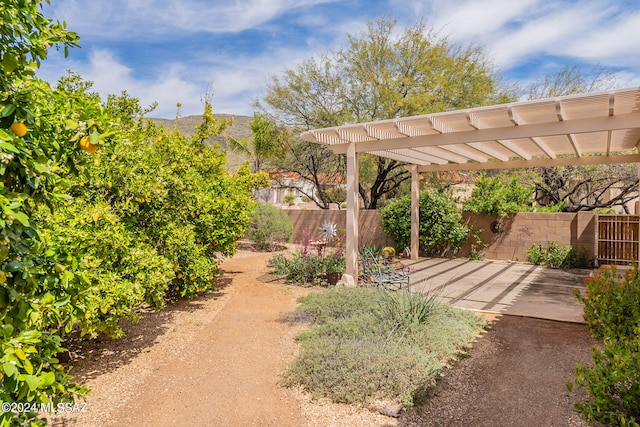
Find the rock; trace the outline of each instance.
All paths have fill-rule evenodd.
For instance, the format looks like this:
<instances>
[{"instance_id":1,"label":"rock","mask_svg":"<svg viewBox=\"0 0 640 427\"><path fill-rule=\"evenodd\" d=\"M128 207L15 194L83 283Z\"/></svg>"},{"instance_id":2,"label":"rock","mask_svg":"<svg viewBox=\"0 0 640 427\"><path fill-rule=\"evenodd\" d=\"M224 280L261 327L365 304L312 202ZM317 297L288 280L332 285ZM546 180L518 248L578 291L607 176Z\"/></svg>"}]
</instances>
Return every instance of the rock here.
<instances>
[{"instance_id":1,"label":"rock","mask_svg":"<svg viewBox=\"0 0 640 427\"><path fill-rule=\"evenodd\" d=\"M376 401L367 406L371 410L379 413L385 416L390 417L396 418L400 417L400 412L401 414L403 408L401 404L382 401Z\"/></svg>"},{"instance_id":2,"label":"rock","mask_svg":"<svg viewBox=\"0 0 640 427\"><path fill-rule=\"evenodd\" d=\"M336 287L355 287L356 283L353 277L353 276L347 274L343 274L341 279L336 283Z\"/></svg>"}]
</instances>

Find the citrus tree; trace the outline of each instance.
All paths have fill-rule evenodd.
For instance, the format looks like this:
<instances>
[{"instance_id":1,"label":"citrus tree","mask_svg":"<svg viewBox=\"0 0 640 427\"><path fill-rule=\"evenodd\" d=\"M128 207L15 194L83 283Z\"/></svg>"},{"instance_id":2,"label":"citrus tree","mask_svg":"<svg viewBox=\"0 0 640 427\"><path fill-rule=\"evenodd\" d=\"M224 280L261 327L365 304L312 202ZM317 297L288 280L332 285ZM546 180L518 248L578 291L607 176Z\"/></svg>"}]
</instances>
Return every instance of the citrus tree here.
<instances>
[{"instance_id":1,"label":"citrus tree","mask_svg":"<svg viewBox=\"0 0 640 427\"><path fill-rule=\"evenodd\" d=\"M246 230L252 205L251 190L265 182L263 175L250 174L247 166L232 176L224 170L224 153L202 145L202 140L221 129L212 117L210 104L206 105L204 119L192 140L146 124L140 115L146 111L124 93L103 103L77 75L69 74L54 88L34 75L47 50L56 46L66 49L76 45L78 36L43 16L38 0L3 1L0 11L0 402L4 403L0 426L44 424L37 413L52 410L86 392L86 388L73 382L67 365L61 364L58 355L63 352L66 335L76 331L93 336L103 332L118 335L120 319L134 318L143 302L159 308L170 290L189 297L214 286L216 261L221 254L232 254L235 242Z\"/></svg>"},{"instance_id":2,"label":"citrus tree","mask_svg":"<svg viewBox=\"0 0 640 427\"><path fill-rule=\"evenodd\" d=\"M70 141L74 133L64 127L65 114L50 115L53 96L50 86L34 77L35 71L47 54L47 50L55 46L66 49L77 44L77 34L66 31L64 23L53 22L41 14L40 1L23 0L3 2L0 13L0 132L0 400L7 405L0 415L0 425L25 424L34 419L40 406L72 401L74 394L83 392L84 388L71 382L66 368L59 363L56 355L63 350L61 333L72 328L76 317L71 301L79 296L73 290L74 284L83 282L82 276L74 274L78 261L70 253L49 248L41 238L39 226L33 217L41 206L54 205L61 197L68 174L73 172L78 153L77 145Z\"/></svg>"}]
</instances>

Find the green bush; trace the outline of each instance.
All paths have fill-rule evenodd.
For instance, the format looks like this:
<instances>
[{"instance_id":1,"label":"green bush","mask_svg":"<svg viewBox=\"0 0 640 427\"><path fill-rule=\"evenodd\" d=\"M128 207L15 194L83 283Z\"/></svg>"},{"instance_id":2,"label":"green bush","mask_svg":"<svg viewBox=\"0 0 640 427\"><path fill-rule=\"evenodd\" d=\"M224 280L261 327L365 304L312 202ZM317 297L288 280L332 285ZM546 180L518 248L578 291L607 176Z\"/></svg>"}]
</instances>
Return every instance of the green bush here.
<instances>
[{"instance_id":1,"label":"green bush","mask_svg":"<svg viewBox=\"0 0 640 427\"><path fill-rule=\"evenodd\" d=\"M527 260L533 264L547 266L553 268L559 268L566 269L575 267L577 264L577 254L571 245L561 245L556 242L549 242L545 244L536 244L531 246L527 252Z\"/></svg>"},{"instance_id":2,"label":"green bush","mask_svg":"<svg viewBox=\"0 0 640 427\"><path fill-rule=\"evenodd\" d=\"M337 272L344 272L346 269L346 261L341 250L335 250L330 253L319 256L311 253L305 248L302 250L296 251L291 258L282 254L278 254L269 260L269 266L273 269L273 273L286 276L287 281L300 284L312 283L318 278L328 273Z\"/></svg>"},{"instance_id":3,"label":"green bush","mask_svg":"<svg viewBox=\"0 0 640 427\"><path fill-rule=\"evenodd\" d=\"M588 397L576 403L575 407L581 414L585 420L591 424L596 422L614 426L640 426L640 340L637 335L640 334L640 328L636 328L634 337L627 341L605 338L604 349L592 348L593 366L578 363L575 369L576 378L575 382L578 387L585 388ZM568 382L568 388L572 390L572 384Z\"/></svg>"},{"instance_id":4,"label":"green bush","mask_svg":"<svg viewBox=\"0 0 640 427\"><path fill-rule=\"evenodd\" d=\"M127 229L106 203L89 204L77 198L73 202L59 207L54 214L44 212L41 220L44 226L42 236L48 243L49 250L60 253L73 253L81 259L76 268L76 274L82 273L85 279L75 291L74 305L78 307L78 327L82 335L96 336L100 332L116 337L122 333L119 324L122 319L136 320L139 316L139 308L143 302L159 310L164 304L163 297L174 275L171 262L166 258L158 254L152 246L138 240L136 235ZM68 261L61 259L58 264L60 270L69 268Z\"/></svg>"},{"instance_id":5,"label":"green bush","mask_svg":"<svg viewBox=\"0 0 640 427\"><path fill-rule=\"evenodd\" d=\"M420 212L419 241L421 249L429 255L441 255L448 249L459 249L467 236L468 228L462 224L463 219L450 192L443 190L421 192L419 200ZM391 201L381 212L383 230L394 239L397 252L401 252L410 245L411 221L411 196L407 196Z\"/></svg>"},{"instance_id":6,"label":"green bush","mask_svg":"<svg viewBox=\"0 0 640 427\"><path fill-rule=\"evenodd\" d=\"M586 390L587 397L575 404L576 408L589 423L597 422L617 426L638 426L640 420L640 273L637 266L634 266L624 274L618 274L615 267L606 267L601 269L593 276L585 280L586 290L584 296L579 290L575 291L576 297L584 306L584 318L591 334L604 339L604 347L592 349L593 367L578 363L575 369L575 385ZM574 384L568 381L567 386L571 390Z\"/></svg>"},{"instance_id":7,"label":"green bush","mask_svg":"<svg viewBox=\"0 0 640 427\"><path fill-rule=\"evenodd\" d=\"M202 140L221 131L228 123L215 121L210 104L206 102L202 123L190 139L176 132L170 133L145 121L126 132L127 138L101 148L95 155L95 161L87 167L85 179L74 186L72 194L77 197L108 204L112 212L120 218L127 230L135 235L137 240L147 244L170 262L173 279L169 288L172 293L187 297L192 297L214 287L219 256L234 254L236 242L245 235L254 203L251 190L267 181L265 174L250 174L248 165L242 166L234 176L225 171L225 154L216 147L202 144Z\"/></svg>"},{"instance_id":8,"label":"green bush","mask_svg":"<svg viewBox=\"0 0 640 427\"><path fill-rule=\"evenodd\" d=\"M362 403L374 397L387 398L408 407L416 404L435 383L442 371L442 364L451 359L474 338L485 322L475 314L444 305L435 305L432 298L406 293L362 287L334 289L302 297L302 304L291 317L312 322L312 328L298 337L302 344L302 349L297 359L288 369L283 379L286 385L301 385L315 397L327 397L337 402Z\"/></svg>"},{"instance_id":9,"label":"green bush","mask_svg":"<svg viewBox=\"0 0 640 427\"><path fill-rule=\"evenodd\" d=\"M640 325L640 272L635 265L623 275L619 274L615 267L601 267L596 274L585 279L586 294L582 295L577 289L575 293L578 301L584 305L584 319L592 335L599 337L607 337L619 340L628 340L635 336L635 331Z\"/></svg>"},{"instance_id":10,"label":"green bush","mask_svg":"<svg viewBox=\"0 0 640 427\"><path fill-rule=\"evenodd\" d=\"M264 250L273 251L282 243L290 242L293 234L293 226L288 216L285 211L270 204L266 203L258 203L255 207L247 233L246 237L254 242L257 249Z\"/></svg>"},{"instance_id":11,"label":"green bush","mask_svg":"<svg viewBox=\"0 0 640 427\"><path fill-rule=\"evenodd\" d=\"M520 185L515 177L506 182L503 178L499 177L490 178L483 175L476 182L470 198L464 205L463 209L470 212L497 215L503 217L511 213L532 211L532 197L533 191Z\"/></svg>"}]
</instances>

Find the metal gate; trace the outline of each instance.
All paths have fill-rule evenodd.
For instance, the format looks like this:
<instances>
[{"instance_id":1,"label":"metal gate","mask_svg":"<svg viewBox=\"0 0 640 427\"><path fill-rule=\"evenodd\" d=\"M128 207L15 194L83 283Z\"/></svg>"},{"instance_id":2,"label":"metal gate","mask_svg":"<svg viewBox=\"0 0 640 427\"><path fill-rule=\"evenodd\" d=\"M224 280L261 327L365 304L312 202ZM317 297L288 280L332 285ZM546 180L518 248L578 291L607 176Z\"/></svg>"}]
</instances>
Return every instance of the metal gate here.
<instances>
[{"instance_id":1,"label":"metal gate","mask_svg":"<svg viewBox=\"0 0 640 427\"><path fill-rule=\"evenodd\" d=\"M596 241L597 257L598 265L608 264L623 265L627 265L638 262L640 251L640 215L597 215Z\"/></svg>"}]
</instances>

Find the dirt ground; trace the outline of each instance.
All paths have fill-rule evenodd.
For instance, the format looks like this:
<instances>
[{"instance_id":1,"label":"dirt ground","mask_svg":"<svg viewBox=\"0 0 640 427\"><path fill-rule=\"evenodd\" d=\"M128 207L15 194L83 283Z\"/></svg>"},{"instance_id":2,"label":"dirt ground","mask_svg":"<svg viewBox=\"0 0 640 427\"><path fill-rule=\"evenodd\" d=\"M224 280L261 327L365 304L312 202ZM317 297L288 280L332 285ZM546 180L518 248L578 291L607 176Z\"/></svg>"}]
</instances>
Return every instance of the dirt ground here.
<instances>
[{"instance_id":1,"label":"dirt ground","mask_svg":"<svg viewBox=\"0 0 640 427\"><path fill-rule=\"evenodd\" d=\"M468 356L454 365L432 397L423 405L403 413L399 419L387 417L364 408L312 400L300 389L283 389L279 384L281 372L294 359L297 349L294 337L302 328L282 320L282 316L295 308L297 297L316 290L286 285L275 281L267 273L266 261L273 255L242 251L222 264L223 277L218 290L194 301L181 301L161 311L146 314L140 322L125 326L126 337L119 340L102 339L72 346L73 372L77 380L91 389L84 412L59 414L51 418L52 425L62 426L369 426L585 426L572 408L577 395L566 392L565 383L571 378L576 359L590 360L589 348L594 344L584 325L508 316L499 317L469 351Z\"/></svg>"}]
</instances>

